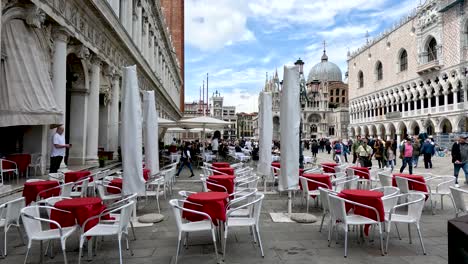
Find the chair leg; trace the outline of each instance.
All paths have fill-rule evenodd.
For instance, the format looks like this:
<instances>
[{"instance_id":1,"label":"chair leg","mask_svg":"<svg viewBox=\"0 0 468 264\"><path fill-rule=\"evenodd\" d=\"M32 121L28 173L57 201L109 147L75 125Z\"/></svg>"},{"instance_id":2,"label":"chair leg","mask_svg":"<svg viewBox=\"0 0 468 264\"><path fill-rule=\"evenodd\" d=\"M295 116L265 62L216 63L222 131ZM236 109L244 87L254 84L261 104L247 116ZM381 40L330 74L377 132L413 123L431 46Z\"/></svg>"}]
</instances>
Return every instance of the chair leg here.
<instances>
[{"instance_id":1,"label":"chair leg","mask_svg":"<svg viewBox=\"0 0 468 264\"><path fill-rule=\"evenodd\" d=\"M28 263L27 262L28 255L30 250L32 241L30 240L29 239L27 249L24 261L24 264ZM40 254L42 255L42 251Z\"/></svg>"},{"instance_id":2,"label":"chair leg","mask_svg":"<svg viewBox=\"0 0 468 264\"><path fill-rule=\"evenodd\" d=\"M82 252L83 251L84 237L82 236L81 235L79 245L79 249L78 264L82 263L81 262Z\"/></svg>"},{"instance_id":3,"label":"chair leg","mask_svg":"<svg viewBox=\"0 0 468 264\"><path fill-rule=\"evenodd\" d=\"M306 213L309 213L309 195L307 195L306 200L307 198L306 203Z\"/></svg>"},{"instance_id":4,"label":"chair leg","mask_svg":"<svg viewBox=\"0 0 468 264\"><path fill-rule=\"evenodd\" d=\"M180 252L181 236L182 235L180 231L178 237L178 241L176 253L175 264L177 264L179 252Z\"/></svg>"},{"instance_id":5,"label":"chair leg","mask_svg":"<svg viewBox=\"0 0 468 264\"><path fill-rule=\"evenodd\" d=\"M398 227L396 222L395 225L395 226L399 240L402 240ZM389 227L390 229L390 225L389 223Z\"/></svg>"},{"instance_id":6,"label":"chair leg","mask_svg":"<svg viewBox=\"0 0 468 264\"><path fill-rule=\"evenodd\" d=\"M322 230L323 225L326 214L326 212L324 212L322 218L320 227L319 232L323 231Z\"/></svg>"},{"instance_id":7,"label":"chair leg","mask_svg":"<svg viewBox=\"0 0 468 264\"><path fill-rule=\"evenodd\" d=\"M383 237L382 226L379 224L378 223L379 231L380 242L381 252L382 256L384 256L383 241Z\"/></svg>"},{"instance_id":8,"label":"chair leg","mask_svg":"<svg viewBox=\"0 0 468 264\"><path fill-rule=\"evenodd\" d=\"M416 225L418 233L419 238L423 251L424 255L426 255L426 251L424 246L421 233L419 225L419 223L416 223Z\"/></svg>"},{"instance_id":9,"label":"chair leg","mask_svg":"<svg viewBox=\"0 0 468 264\"><path fill-rule=\"evenodd\" d=\"M261 252L262 257L264 257L264 253L262 244L259 230L257 225L255 225L255 232L256 230L257 237L259 244Z\"/></svg>"},{"instance_id":10,"label":"chair leg","mask_svg":"<svg viewBox=\"0 0 468 264\"><path fill-rule=\"evenodd\" d=\"M388 246L390 238L391 225L391 221L388 222L388 227L386 240L385 253L389 254L388 253Z\"/></svg>"},{"instance_id":11,"label":"chair leg","mask_svg":"<svg viewBox=\"0 0 468 264\"><path fill-rule=\"evenodd\" d=\"M433 203L432 197L430 194L429 196L431 207L431 211L432 215L435 215Z\"/></svg>"},{"instance_id":12,"label":"chair leg","mask_svg":"<svg viewBox=\"0 0 468 264\"><path fill-rule=\"evenodd\" d=\"M64 263L67 264L68 262L67 263L66 248L66 239L64 240L62 240L61 243L62 250L64 259Z\"/></svg>"},{"instance_id":13,"label":"chair leg","mask_svg":"<svg viewBox=\"0 0 468 264\"><path fill-rule=\"evenodd\" d=\"M214 247L216 258L216 263L219 263L218 251L217 247L216 236L214 229L212 229L212 235L213 239Z\"/></svg>"},{"instance_id":14,"label":"chair leg","mask_svg":"<svg viewBox=\"0 0 468 264\"><path fill-rule=\"evenodd\" d=\"M348 236L348 228L346 224L345 229L345 241L344 250L345 250L344 255L345 259L347 256L347 252Z\"/></svg>"},{"instance_id":15,"label":"chair leg","mask_svg":"<svg viewBox=\"0 0 468 264\"><path fill-rule=\"evenodd\" d=\"M225 259L226 254L227 240L228 232L228 228L226 225L224 232L224 236L223 251L223 262ZM255 234L254 235L255 237Z\"/></svg>"},{"instance_id":16,"label":"chair leg","mask_svg":"<svg viewBox=\"0 0 468 264\"><path fill-rule=\"evenodd\" d=\"M119 256L120 264L124 263L123 262L122 255L122 247L121 242L122 238L120 234L118 237Z\"/></svg>"},{"instance_id":17,"label":"chair leg","mask_svg":"<svg viewBox=\"0 0 468 264\"><path fill-rule=\"evenodd\" d=\"M4 248L3 257L6 257L7 255L7 234L8 230L6 226L4 228Z\"/></svg>"},{"instance_id":18,"label":"chair leg","mask_svg":"<svg viewBox=\"0 0 468 264\"><path fill-rule=\"evenodd\" d=\"M408 224L408 232L409 240L409 244L412 244L411 229L410 224Z\"/></svg>"},{"instance_id":19,"label":"chair leg","mask_svg":"<svg viewBox=\"0 0 468 264\"><path fill-rule=\"evenodd\" d=\"M441 195L441 210L444 210L443 199L443 195Z\"/></svg>"},{"instance_id":20,"label":"chair leg","mask_svg":"<svg viewBox=\"0 0 468 264\"><path fill-rule=\"evenodd\" d=\"M131 251L130 252L130 255L133 256L134 256L134 254L133 250L130 246L128 236L128 234L125 234L125 236L127 243L127 250Z\"/></svg>"},{"instance_id":21,"label":"chair leg","mask_svg":"<svg viewBox=\"0 0 468 264\"><path fill-rule=\"evenodd\" d=\"M137 239L133 223L134 222L130 221L130 224L133 236L133 240L136 241Z\"/></svg>"},{"instance_id":22,"label":"chair leg","mask_svg":"<svg viewBox=\"0 0 468 264\"><path fill-rule=\"evenodd\" d=\"M452 202L453 206L455 210L455 217L458 217L458 210L456 206L455 202L452 196L453 195L448 195L450 198Z\"/></svg>"}]
</instances>

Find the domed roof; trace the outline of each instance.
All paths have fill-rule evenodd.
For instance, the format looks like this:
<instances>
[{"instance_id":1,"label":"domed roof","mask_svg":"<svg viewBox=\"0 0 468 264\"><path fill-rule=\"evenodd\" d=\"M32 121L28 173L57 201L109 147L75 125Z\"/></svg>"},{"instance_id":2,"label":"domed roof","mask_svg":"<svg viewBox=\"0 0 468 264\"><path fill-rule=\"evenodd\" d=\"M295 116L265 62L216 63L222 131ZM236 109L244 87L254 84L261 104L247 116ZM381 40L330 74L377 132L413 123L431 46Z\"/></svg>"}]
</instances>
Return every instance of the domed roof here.
<instances>
[{"instance_id":1,"label":"domed roof","mask_svg":"<svg viewBox=\"0 0 468 264\"><path fill-rule=\"evenodd\" d=\"M333 63L328 61L328 55L327 57L326 52L324 49L324 53L322 57L321 62L312 67L312 68L309 73L308 77L307 82L310 82L314 80L325 81L337 81L342 82L342 73L340 69L337 65Z\"/></svg>"}]
</instances>

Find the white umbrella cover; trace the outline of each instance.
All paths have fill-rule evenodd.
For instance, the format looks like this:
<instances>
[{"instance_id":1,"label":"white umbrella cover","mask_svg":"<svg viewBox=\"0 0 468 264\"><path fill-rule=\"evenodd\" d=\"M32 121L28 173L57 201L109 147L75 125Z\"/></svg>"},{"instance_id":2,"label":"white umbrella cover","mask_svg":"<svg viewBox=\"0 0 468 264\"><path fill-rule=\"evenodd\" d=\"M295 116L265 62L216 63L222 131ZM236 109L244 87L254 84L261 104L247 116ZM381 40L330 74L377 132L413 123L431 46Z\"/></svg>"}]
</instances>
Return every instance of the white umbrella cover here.
<instances>
[{"instance_id":1,"label":"white umbrella cover","mask_svg":"<svg viewBox=\"0 0 468 264\"><path fill-rule=\"evenodd\" d=\"M154 91L147 91L143 93L144 111L144 135L145 157L145 163L147 168L150 169L152 175L159 172L158 134L158 116L156 111Z\"/></svg>"},{"instance_id":2,"label":"white umbrella cover","mask_svg":"<svg viewBox=\"0 0 468 264\"><path fill-rule=\"evenodd\" d=\"M279 190L281 191L298 189L299 175L299 129L300 123L299 74L298 66L284 66L284 83L282 91L280 107L281 117L280 127L281 161L281 174L279 178Z\"/></svg>"},{"instance_id":3,"label":"white umbrella cover","mask_svg":"<svg viewBox=\"0 0 468 264\"><path fill-rule=\"evenodd\" d=\"M202 117L198 117L187 119L179 120L178 122L178 126L184 128L222 128L232 123L228 122L218 119L204 116Z\"/></svg>"},{"instance_id":4,"label":"white umbrella cover","mask_svg":"<svg viewBox=\"0 0 468 264\"><path fill-rule=\"evenodd\" d=\"M124 67L123 82L123 90L122 107L121 111L122 115L121 138L123 177L123 192L125 195L136 193L143 196L145 192L145 183L143 178L142 157L142 119L141 106L136 68L136 66Z\"/></svg>"},{"instance_id":5,"label":"white umbrella cover","mask_svg":"<svg viewBox=\"0 0 468 264\"><path fill-rule=\"evenodd\" d=\"M260 175L269 175L271 172L272 155L271 152L273 124L272 113L272 94L267 92L261 92L259 99L259 116L258 120L259 128L259 161L257 169Z\"/></svg>"}]
</instances>

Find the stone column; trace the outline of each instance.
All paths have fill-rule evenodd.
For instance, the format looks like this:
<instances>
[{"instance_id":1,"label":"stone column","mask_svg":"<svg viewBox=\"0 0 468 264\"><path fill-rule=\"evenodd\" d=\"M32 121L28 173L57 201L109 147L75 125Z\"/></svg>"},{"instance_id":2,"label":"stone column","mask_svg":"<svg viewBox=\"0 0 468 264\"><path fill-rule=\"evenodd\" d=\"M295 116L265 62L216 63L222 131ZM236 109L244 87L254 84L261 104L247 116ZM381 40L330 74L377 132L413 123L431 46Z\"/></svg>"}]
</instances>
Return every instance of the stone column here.
<instances>
[{"instance_id":1,"label":"stone column","mask_svg":"<svg viewBox=\"0 0 468 264\"><path fill-rule=\"evenodd\" d=\"M398 151L400 146L401 140L401 132L397 131L396 136L397 134L397 153Z\"/></svg>"},{"instance_id":2,"label":"stone column","mask_svg":"<svg viewBox=\"0 0 468 264\"><path fill-rule=\"evenodd\" d=\"M437 94L435 95L436 101L435 99L436 103L436 107L435 105L436 108L436 111L434 112L438 113L439 111L439 94Z\"/></svg>"},{"instance_id":3,"label":"stone column","mask_svg":"<svg viewBox=\"0 0 468 264\"><path fill-rule=\"evenodd\" d=\"M141 53L142 49L142 28L142 10L141 1L138 1L137 4L136 11L138 20L137 23L137 36L136 43Z\"/></svg>"},{"instance_id":4,"label":"stone column","mask_svg":"<svg viewBox=\"0 0 468 264\"><path fill-rule=\"evenodd\" d=\"M117 17L120 17L120 0L108 0L109 3Z\"/></svg>"},{"instance_id":5,"label":"stone column","mask_svg":"<svg viewBox=\"0 0 468 264\"><path fill-rule=\"evenodd\" d=\"M88 120L86 154L86 162L89 164L93 164L97 162L97 158L99 130L99 92L100 88L101 66L102 62L101 59L94 55L91 60L90 86L88 98L88 109L87 114Z\"/></svg>"},{"instance_id":6,"label":"stone column","mask_svg":"<svg viewBox=\"0 0 468 264\"><path fill-rule=\"evenodd\" d=\"M148 57L149 41L149 26L148 17L144 17L143 20L143 27L142 46L142 52L144 57L146 58Z\"/></svg>"},{"instance_id":7,"label":"stone column","mask_svg":"<svg viewBox=\"0 0 468 264\"><path fill-rule=\"evenodd\" d=\"M114 151L114 157L116 157L118 148L119 138L119 118L120 114L119 113L120 89L120 75L114 74L112 81L112 96L111 100L110 119L109 124L110 128L110 132L109 136L110 140L109 147L109 151Z\"/></svg>"},{"instance_id":8,"label":"stone column","mask_svg":"<svg viewBox=\"0 0 468 264\"><path fill-rule=\"evenodd\" d=\"M130 37L131 35L132 37L132 28L133 8L133 0L121 0L120 3L120 19L121 23L127 31Z\"/></svg>"},{"instance_id":9,"label":"stone column","mask_svg":"<svg viewBox=\"0 0 468 264\"><path fill-rule=\"evenodd\" d=\"M386 141L390 141L391 139L391 134L386 134Z\"/></svg>"},{"instance_id":10,"label":"stone column","mask_svg":"<svg viewBox=\"0 0 468 264\"><path fill-rule=\"evenodd\" d=\"M53 36L54 40L54 51L52 69L53 76L52 81L54 88L54 95L56 102L58 106L63 112L63 124L65 124L66 110L66 71L67 49L67 44L69 39L69 35L67 31L63 28L54 28Z\"/></svg>"},{"instance_id":11,"label":"stone column","mask_svg":"<svg viewBox=\"0 0 468 264\"><path fill-rule=\"evenodd\" d=\"M468 87L464 86L463 85L464 99L464 108L465 110L468 109Z\"/></svg>"},{"instance_id":12,"label":"stone column","mask_svg":"<svg viewBox=\"0 0 468 264\"><path fill-rule=\"evenodd\" d=\"M137 10L133 10L136 12L133 12L132 17L132 34L131 36L133 41L138 48L137 38L138 40L138 19Z\"/></svg>"},{"instance_id":13,"label":"stone column","mask_svg":"<svg viewBox=\"0 0 468 264\"><path fill-rule=\"evenodd\" d=\"M461 91L459 90L455 91L453 93L453 100L454 110L458 110L458 93Z\"/></svg>"},{"instance_id":14,"label":"stone column","mask_svg":"<svg viewBox=\"0 0 468 264\"><path fill-rule=\"evenodd\" d=\"M446 89L443 93L444 97L444 111L447 112L448 110L448 92Z\"/></svg>"},{"instance_id":15,"label":"stone column","mask_svg":"<svg viewBox=\"0 0 468 264\"><path fill-rule=\"evenodd\" d=\"M154 72L155 67L154 66L154 34L152 30L151 30L149 35L150 37L150 39L149 46L150 44L149 51L148 61L153 72Z\"/></svg>"},{"instance_id":16,"label":"stone column","mask_svg":"<svg viewBox=\"0 0 468 264\"><path fill-rule=\"evenodd\" d=\"M432 113L432 99L431 101L432 96L428 95L427 97L428 99L428 106L429 110L428 113Z\"/></svg>"}]
</instances>

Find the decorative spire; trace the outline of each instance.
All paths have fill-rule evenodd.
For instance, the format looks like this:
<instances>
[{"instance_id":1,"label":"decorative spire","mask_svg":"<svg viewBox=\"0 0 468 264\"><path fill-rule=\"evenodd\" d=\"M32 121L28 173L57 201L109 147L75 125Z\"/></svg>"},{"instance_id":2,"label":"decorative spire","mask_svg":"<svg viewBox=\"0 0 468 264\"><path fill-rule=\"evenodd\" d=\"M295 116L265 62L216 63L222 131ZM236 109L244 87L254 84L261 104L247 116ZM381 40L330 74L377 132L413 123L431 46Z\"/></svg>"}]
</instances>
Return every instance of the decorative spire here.
<instances>
[{"instance_id":1,"label":"decorative spire","mask_svg":"<svg viewBox=\"0 0 468 264\"><path fill-rule=\"evenodd\" d=\"M323 44L323 52L322 59L321 57L322 62L327 61L328 61L328 57L326 53L326 42L324 39Z\"/></svg>"},{"instance_id":2,"label":"decorative spire","mask_svg":"<svg viewBox=\"0 0 468 264\"><path fill-rule=\"evenodd\" d=\"M268 92L268 72L266 72L265 86L264 89L265 92Z\"/></svg>"}]
</instances>

